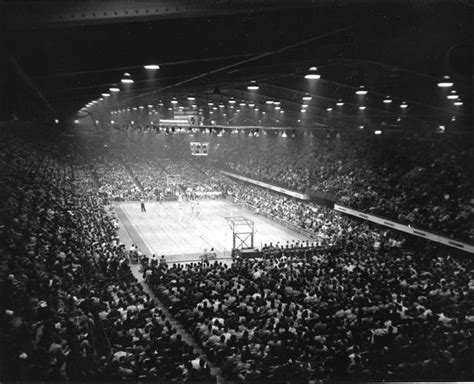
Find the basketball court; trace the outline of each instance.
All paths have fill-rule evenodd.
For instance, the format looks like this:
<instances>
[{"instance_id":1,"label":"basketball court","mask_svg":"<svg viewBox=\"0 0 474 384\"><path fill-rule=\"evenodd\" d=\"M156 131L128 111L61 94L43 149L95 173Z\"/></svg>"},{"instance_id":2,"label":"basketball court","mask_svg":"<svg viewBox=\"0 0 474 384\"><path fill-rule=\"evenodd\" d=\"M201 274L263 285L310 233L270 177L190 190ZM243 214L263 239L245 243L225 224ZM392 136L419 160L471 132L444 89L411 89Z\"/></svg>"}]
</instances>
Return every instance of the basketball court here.
<instances>
[{"instance_id":1,"label":"basketball court","mask_svg":"<svg viewBox=\"0 0 474 384\"><path fill-rule=\"evenodd\" d=\"M207 250L214 248L219 259L230 260L233 243L233 231L228 221L228 217L244 217L254 223L254 248L260 248L265 244L280 242L285 245L287 241L298 240L306 240L311 241L311 239L271 220L255 214L251 211L239 205L226 200L204 200L199 202L199 209L187 202L168 201L162 202L146 202L146 212L142 213L138 202L122 202L114 204L114 208L121 225L121 230L125 231L132 242L136 244L142 252L148 255L154 254L158 256L165 255L168 262L198 261L200 256Z\"/></svg>"}]
</instances>

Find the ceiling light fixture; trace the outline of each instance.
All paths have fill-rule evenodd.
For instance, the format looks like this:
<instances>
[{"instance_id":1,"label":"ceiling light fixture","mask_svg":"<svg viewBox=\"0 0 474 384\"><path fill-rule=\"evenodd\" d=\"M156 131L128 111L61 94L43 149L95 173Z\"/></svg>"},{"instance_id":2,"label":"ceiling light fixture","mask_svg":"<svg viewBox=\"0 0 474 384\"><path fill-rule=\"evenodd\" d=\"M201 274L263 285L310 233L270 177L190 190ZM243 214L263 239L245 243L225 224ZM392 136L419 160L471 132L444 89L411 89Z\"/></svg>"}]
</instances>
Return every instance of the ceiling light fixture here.
<instances>
[{"instance_id":1,"label":"ceiling light fixture","mask_svg":"<svg viewBox=\"0 0 474 384\"><path fill-rule=\"evenodd\" d=\"M124 73L123 78L121 80L122 83L126 84L130 84L134 82L129 73Z\"/></svg>"},{"instance_id":2,"label":"ceiling light fixture","mask_svg":"<svg viewBox=\"0 0 474 384\"><path fill-rule=\"evenodd\" d=\"M159 65L153 64L149 64L151 65L145 65L144 68L148 70L156 70L160 69Z\"/></svg>"},{"instance_id":3,"label":"ceiling light fixture","mask_svg":"<svg viewBox=\"0 0 474 384\"><path fill-rule=\"evenodd\" d=\"M451 81L449 76L444 76L442 80L443 81L438 82L438 87L443 88L448 88L453 86L454 85L452 81Z\"/></svg>"},{"instance_id":4,"label":"ceiling light fixture","mask_svg":"<svg viewBox=\"0 0 474 384\"><path fill-rule=\"evenodd\" d=\"M447 99L453 100L457 100L459 97L456 92L456 90L452 90L450 94L447 97Z\"/></svg>"},{"instance_id":5,"label":"ceiling light fixture","mask_svg":"<svg viewBox=\"0 0 474 384\"><path fill-rule=\"evenodd\" d=\"M305 79L315 80L316 79L320 79L321 76L320 75L317 71L317 67L310 67L308 72L305 76L304 75Z\"/></svg>"},{"instance_id":6,"label":"ceiling light fixture","mask_svg":"<svg viewBox=\"0 0 474 384\"><path fill-rule=\"evenodd\" d=\"M259 88L259 87L256 81L252 80L252 82L251 80L247 87L248 90L258 90Z\"/></svg>"}]
</instances>

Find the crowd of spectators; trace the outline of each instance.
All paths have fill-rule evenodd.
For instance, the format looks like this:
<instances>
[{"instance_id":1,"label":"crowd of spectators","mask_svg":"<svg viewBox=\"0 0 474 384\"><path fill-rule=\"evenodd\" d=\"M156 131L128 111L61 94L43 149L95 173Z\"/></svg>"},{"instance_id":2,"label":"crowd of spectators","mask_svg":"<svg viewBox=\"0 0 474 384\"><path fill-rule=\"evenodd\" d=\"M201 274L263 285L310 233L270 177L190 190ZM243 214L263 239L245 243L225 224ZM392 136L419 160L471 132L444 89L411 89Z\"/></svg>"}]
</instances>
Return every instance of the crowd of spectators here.
<instances>
[{"instance_id":1,"label":"crowd of spectators","mask_svg":"<svg viewBox=\"0 0 474 384\"><path fill-rule=\"evenodd\" d=\"M253 186L247 184L234 182L226 180L226 195L231 198L235 198L238 202L247 204L259 214L263 214L290 224L305 231L318 239L319 245L337 245L346 239L348 235L357 229L359 237L365 236L366 232L377 241L377 233L369 230L370 227L368 223L360 222L356 222L352 219L333 210L316 204L280 194L261 187ZM395 233L392 233L395 242L397 242Z\"/></svg>"},{"instance_id":2,"label":"crowd of spectators","mask_svg":"<svg viewBox=\"0 0 474 384\"><path fill-rule=\"evenodd\" d=\"M99 157L92 162L93 166L92 171L97 178L98 182L100 185L100 192L109 199L122 201L127 200L140 200L142 197L142 192L140 188L133 179L130 173L119 159Z\"/></svg>"},{"instance_id":3,"label":"crowd of spectators","mask_svg":"<svg viewBox=\"0 0 474 384\"><path fill-rule=\"evenodd\" d=\"M149 277L150 285L200 343L215 363L221 366L223 377L240 382L307 382L311 380L467 380L474 376L471 359L474 352L474 278L472 260L459 260L449 257L432 257L438 251L429 247L414 255L390 246L381 252L374 250L355 235L352 243L346 244L341 252L302 252L298 254L282 251L281 256L255 260L238 260L230 266L221 263L174 265L170 268L159 268Z\"/></svg>"},{"instance_id":4,"label":"crowd of spectators","mask_svg":"<svg viewBox=\"0 0 474 384\"><path fill-rule=\"evenodd\" d=\"M87 168L81 169L54 158L31 144L2 134L2 195L5 199L1 209L0 242L0 340L1 379L9 381L115 381L130 380L194 381L199 380L212 381L207 365L174 327L137 281L131 272L124 246L117 236L117 221L105 208Z\"/></svg>"},{"instance_id":5,"label":"crowd of spectators","mask_svg":"<svg viewBox=\"0 0 474 384\"><path fill-rule=\"evenodd\" d=\"M282 138L270 132L259 137L236 134L227 134L220 137L207 134L191 140L205 140L210 142L210 162L214 167L221 168L259 180L301 192L323 193L342 205L391 219L406 224L460 240L474 242L472 223L474 219L472 177L474 158L467 139L444 136L437 138L424 138L412 133L375 135L362 130L349 132L319 131L308 134L299 133L294 137ZM157 200L170 191L167 176L179 175L181 184L173 189L189 196L209 196L222 191L222 179L204 162L196 168L196 160L190 156L189 137L181 135L148 135L132 141L124 138L109 141L109 155L104 151L98 153L91 167L102 190L110 199L125 200Z\"/></svg>"},{"instance_id":6,"label":"crowd of spectators","mask_svg":"<svg viewBox=\"0 0 474 384\"><path fill-rule=\"evenodd\" d=\"M328 193L339 203L366 212L390 218L396 221L459 239L474 242L474 235L472 226L474 207L472 180L474 158L470 139L459 137L423 138L411 133L375 136L370 132L356 131L342 132L324 131L308 135L299 134L294 138L283 139L271 133L256 138L245 135L230 135L221 139L213 154L214 164L240 174L266 182L302 192L310 190Z\"/></svg>"},{"instance_id":7,"label":"crowd of spectators","mask_svg":"<svg viewBox=\"0 0 474 384\"><path fill-rule=\"evenodd\" d=\"M230 265L204 262L169 266L165 262L155 263L145 271L148 284L183 324L228 380L242 382L304 382L315 380L468 380L474 377L471 361L474 351L474 263L468 257L451 257L449 251L424 241L413 252L406 249L404 236L316 205L233 180L202 163L183 157L164 160L140 143L89 142L66 155L61 140L44 140L34 143L2 131L0 145L0 197L4 203L0 209L0 316L2 376L8 380L187 381L214 381L205 360L184 339L130 271L126 249L117 236L118 222L105 203L110 200L135 200L155 197L169 175L180 175L180 189L190 195L215 191L252 207L255 211L284 221L317 235L318 244L268 244L262 249L267 256L259 260L237 259ZM248 144L239 161L235 156L241 149L239 142L220 144L219 148L234 146L225 162L233 171L299 190L312 187L335 193L343 202L348 192L348 205L384 202L387 216L394 200L387 200L389 186L401 193L391 178L395 174L419 196L435 179L448 195L428 219L421 207L412 220L439 220L438 214L447 213L445 200L463 201L471 187L461 182L469 165L456 163L469 153L443 154L430 142L434 154L412 153L413 146L402 156L396 143L391 149L383 146L362 158L367 148L355 139L350 151L345 137L315 137L317 151L305 141L298 143L296 154L285 141L272 149L271 141L253 156L250 152L257 147ZM457 228L468 218L454 209L445 220L447 229ZM385 151L401 165L378 162ZM400 210L399 221L405 221L404 206ZM405 172L420 160L420 168ZM349 160L331 156L346 153ZM437 165L430 169L426 164L433 160ZM438 192L426 201L434 203ZM356 192L367 182L363 193Z\"/></svg>"}]
</instances>

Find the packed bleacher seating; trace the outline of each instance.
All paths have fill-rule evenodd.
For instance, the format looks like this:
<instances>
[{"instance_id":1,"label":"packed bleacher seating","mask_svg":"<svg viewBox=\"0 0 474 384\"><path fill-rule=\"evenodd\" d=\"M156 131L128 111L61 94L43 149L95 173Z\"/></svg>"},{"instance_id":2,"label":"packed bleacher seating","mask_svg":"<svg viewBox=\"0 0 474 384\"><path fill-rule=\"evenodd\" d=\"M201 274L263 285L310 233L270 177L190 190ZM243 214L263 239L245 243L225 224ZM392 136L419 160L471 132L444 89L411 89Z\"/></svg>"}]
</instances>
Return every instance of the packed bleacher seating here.
<instances>
[{"instance_id":1,"label":"packed bleacher seating","mask_svg":"<svg viewBox=\"0 0 474 384\"><path fill-rule=\"evenodd\" d=\"M102 157L98 157L93 163L93 171L97 178L100 185L100 192L106 196L111 200L139 200L142 195L140 188L133 179L128 171L119 159L111 159L114 161L107 161Z\"/></svg>"},{"instance_id":2,"label":"packed bleacher seating","mask_svg":"<svg viewBox=\"0 0 474 384\"><path fill-rule=\"evenodd\" d=\"M229 197L234 198L239 202L243 202L249 205L259 214L264 214L291 224L297 227L305 230L319 239L318 241L320 245L335 245L346 239L347 235L356 229L355 221L337 212L325 207L319 206L311 202L306 202L271 191L260 187L234 182L226 180L227 188L226 193ZM363 236L364 231L370 226L362 222L357 224L357 228L359 236Z\"/></svg>"},{"instance_id":3,"label":"packed bleacher seating","mask_svg":"<svg viewBox=\"0 0 474 384\"><path fill-rule=\"evenodd\" d=\"M241 260L228 267L222 263L174 265L170 268L158 268L150 279L150 284L221 368L225 378L242 382L306 382L310 380L436 380L454 378L465 380L473 375L470 357L474 351L474 284L471 260L459 260L431 256L437 251L430 248L416 255L406 254L394 247L379 253L357 241L338 253L306 253L292 256L282 251L282 257L259 260Z\"/></svg>"},{"instance_id":4,"label":"packed bleacher seating","mask_svg":"<svg viewBox=\"0 0 474 384\"><path fill-rule=\"evenodd\" d=\"M95 185L86 169L79 169L54 159L48 153L35 149L32 145L8 137L2 137L2 159L7 160L2 185L2 192L6 198L2 208L0 269L1 313L1 355L3 379L14 381L38 381L103 380L111 382L126 380L193 380L198 377L211 381L208 367L176 330L131 273L123 244L119 243L116 230L117 222L104 207L97 191L89 191Z\"/></svg>"},{"instance_id":5,"label":"packed bleacher seating","mask_svg":"<svg viewBox=\"0 0 474 384\"><path fill-rule=\"evenodd\" d=\"M204 134L195 140L205 140L211 143L210 159L214 166L269 183L302 192L313 191L332 197L334 201L343 205L456 239L474 242L473 224L474 216L472 177L473 154L468 141L462 138L422 138L415 134L374 136L372 132L354 131L343 132L321 131L284 139L271 133L257 137L250 137L244 134L228 134L220 137ZM112 199L138 200L143 199L159 199L168 186L166 175L179 175L184 192L195 196L209 195L222 189L222 179L206 165L197 166L189 154L189 148L185 145L190 139L184 135L178 140L171 135L164 139L163 135L151 134L141 141L115 144L119 158L105 161L103 154L91 165L104 192ZM162 155L174 154L173 161L167 161ZM147 145L146 151L140 148L140 144ZM213 173L213 178L206 177L205 173ZM203 173L195 171L203 167Z\"/></svg>"},{"instance_id":6,"label":"packed bleacher seating","mask_svg":"<svg viewBox=\"0 0 474 384\"><path fill-rule=\"evenodd\" d=\"M85 145L78 154L64 143L42 140L36 143L3 133L0 145L0 191L2 200L0 230L0 314L3 372L7 380L110 381L215 381L204 358L194 350L131 272L127 252L117 235L118 222L106 202L113 200L156 199L166 186L166 175L179 175L181 190L195 197L211 197L205 192L215 192L251 207L255 212L279 219L314 234L319 240L311 244L266 244L262 250L264 257L258 260L236 259L231 265L215 263L179 264L153 263L143 271L149 286L206 352L225 378L234 382L306 382L313 380L469 380L474 374L470 359L474 353L474 260L422 240L418 244L405 236L311 203L305 202L223 176L216 169L188 158L182 151L176 158L163 159L147 149L137 153L140 142L114 144L108 141L108 150L102 153L103 142ZM332 152L345 151L342 137L323 137L332 149L321 149L321 156L300 142L297 156L285 143L267 156L272 146L261 148L252 167L260 167L260 174L246 172L246 160L254 161L250 152L240 162L229 154L229 167L236 172L292 188L315 187L317 170L301 165L324 158L319 177L329 180L321 190L334 192L333 187L360 188L359 177L370 186L380 175L374 166L357 160L360 154L350 154L348 162L331 163ZM460 181L469 165L456 164L465 154L441 156L438 148L424 160L438 156L447 173L425 170L426 176L407 175L410 183L427 189L433 177L451 193L452 183ZM471 186L461 183L459 191L449 196L463 201ZM461 215L459 219L446 218L449 228L458 228L468 218ZM342 171L352 161L360 166L358 173ZM401 178L414 163L407 152L409 166L396 172ZM343 176L332 177L335 166ZM444 205L433 212L442 213L448 206ZM450 179L449 169L459 172ZM284 166L275 160L286 159ZM147 146L155 143L147 137Z\"/></svg>"},{"instance_id":7,"label":"packed bleacher seating","mask_svg":"<svg viewBox=\"0 0 474 384\"><path fill-rule=\"evenodd\" d=\"M242 135L231 135L227 141L221 141L215 152L215 164L246 176L299 191L313 190L330 193L338 203L360 210L390 218L400 222L462 240L474 241L473 227L474 215L472 179L474 159L474 154L468 140L462 137L422 138L415 134L386 134L378 137L369 132L340 132L324 131L310 136L299 135L294 139L283 139L270 133L259 138Z\"/></svg>"}]
</instances>

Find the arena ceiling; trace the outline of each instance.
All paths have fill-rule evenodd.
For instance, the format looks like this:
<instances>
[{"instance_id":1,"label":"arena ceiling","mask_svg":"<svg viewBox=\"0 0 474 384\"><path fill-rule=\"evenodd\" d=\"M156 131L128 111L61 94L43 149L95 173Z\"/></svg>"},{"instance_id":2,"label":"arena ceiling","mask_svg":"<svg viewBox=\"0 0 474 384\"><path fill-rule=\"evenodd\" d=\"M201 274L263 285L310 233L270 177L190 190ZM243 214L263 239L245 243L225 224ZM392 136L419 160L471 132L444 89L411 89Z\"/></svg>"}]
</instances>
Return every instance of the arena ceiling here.
<instances>
[{"instance_id":1,"label":"arena ceiling","mask_svg":"<svg viewBox=\"0 0 474 384\"><path fill-rule=\"evenodd\" d=\"M431 1L427 0L399 1L325 0L297 1L205 1L101 2L39 2L10 2L4 13L7 29L5 45L15 67L20 69L57 115L72 117L87 103L100 98L101 94L116 86L122 90L91 107L100 112L151 105L156 109L160 100L166 106L174 96L184 106L190 93L196 97L196 105L205 109L209 101L227 104L230 97L252 103L263 112L267 100L278 100L286 114L280 123L291 126L310 116L313 124L344 123L355 118L397 126L401 119L420 125L452 124L465 129L472 126L472 4L468 1ZM445 74L455 83L450 89L438 88L437 84ZM313 65L321 76L319 80L308 80L303 77ZM446 96L454 88L463 104L456 106ZM130 73L135 83L125 87L120 80L125 72ZM313 98L302 115L302 96L309 92ZM354 92L363 84L369 93L361 98ZM249 91L247 86L252 79L258 82L259 90ZM161 69L152 71L144 69L145 64L158 64ZM391 104L384 104L383 99L388 95L394 100ZM405 109L399 108L403 101L409 106ZM335 105L340 99L345 106Z\"/></svg>"}]
</instances>

